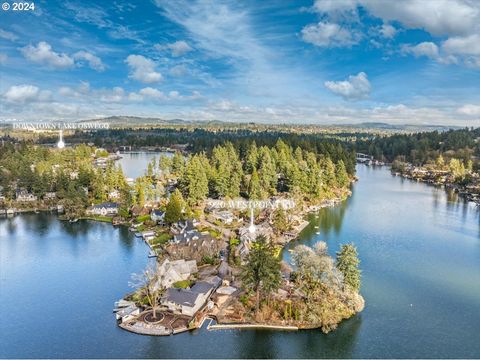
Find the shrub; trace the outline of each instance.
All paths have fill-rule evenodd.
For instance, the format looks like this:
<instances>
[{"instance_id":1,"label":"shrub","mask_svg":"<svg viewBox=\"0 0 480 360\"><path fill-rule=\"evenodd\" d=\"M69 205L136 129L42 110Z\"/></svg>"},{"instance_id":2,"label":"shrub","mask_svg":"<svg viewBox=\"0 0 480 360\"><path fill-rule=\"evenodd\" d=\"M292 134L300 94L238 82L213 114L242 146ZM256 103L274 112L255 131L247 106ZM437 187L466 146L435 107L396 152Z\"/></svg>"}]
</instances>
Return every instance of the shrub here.
<instances>
[{"instance_id":1,"label":"shrub","mask_svg":"<svg viewBox=\"0 0 480 360\"><path fill-rule=\"evenodd\" d=\"M150 215L140 215L142 216L137 216L136 219L137 222L144 222L150 220Z\"/></svg>"},{"instance_id":2,"label":"shrub","mask_svg":"<svg viewBox=\"0 0 480 360\"><path fill-rule=\"evenodd\" d=\"M193 286L193 282L190 280L182 280L174 283L171 285L175 288L179 288L184 289L191 287L192 284Z\"/></svg>"}]
</instances>

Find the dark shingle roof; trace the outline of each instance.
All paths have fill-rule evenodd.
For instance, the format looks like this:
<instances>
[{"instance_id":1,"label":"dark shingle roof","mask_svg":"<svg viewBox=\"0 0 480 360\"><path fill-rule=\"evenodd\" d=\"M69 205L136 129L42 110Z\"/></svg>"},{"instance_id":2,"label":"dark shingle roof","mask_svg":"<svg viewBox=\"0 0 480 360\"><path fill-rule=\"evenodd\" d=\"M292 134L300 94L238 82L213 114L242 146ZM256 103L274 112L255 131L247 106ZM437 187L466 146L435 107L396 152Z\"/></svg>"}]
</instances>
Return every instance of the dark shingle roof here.
<instances>
[{"instance_id":1,"label":"dark shingle roof","mask_svg":"<svg viewBox=\"0 0 480 360\"><path fill-rule=\"evenodd\" d=\"M113 202L103 202L105 203L98 204L92 207L95 208L117 208L118 206L118 204Z\"/></svg>"},{"instance_id":2,"label":"dark shingle roof","mask_svg":"<svg viewBox=\"0 0 480 360\"><path fill-rule=\"evenodd\" d=\"M204 281L198 281L191 287L191 291L198 293L206 294L208 292L215 287L214 286L214 285L208 282Z\"/></svg>"},{"instance_id":3,"label":"dark shingle roof","mask_svg":"<svg viewBox=\"0 0 480 360\"><path fill-rule=\"evenodd\" d=\"M180 305L191 306L193 306L199 294L196 292L192 292L191 290L171 288L168 288L166 292L165 299L168 301L170 301Z\"/></svg>"}]
</instances>

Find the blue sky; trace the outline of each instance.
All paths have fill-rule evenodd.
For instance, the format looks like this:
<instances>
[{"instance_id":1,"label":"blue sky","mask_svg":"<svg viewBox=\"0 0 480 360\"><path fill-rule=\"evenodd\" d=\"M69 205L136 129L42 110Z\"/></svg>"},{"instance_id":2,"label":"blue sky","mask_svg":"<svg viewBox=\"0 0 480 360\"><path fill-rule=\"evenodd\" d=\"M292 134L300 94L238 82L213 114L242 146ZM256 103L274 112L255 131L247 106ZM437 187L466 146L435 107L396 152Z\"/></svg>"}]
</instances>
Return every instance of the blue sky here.
<instances>
[{"instance_id":1,"label":"blue sky","mask_svg":"<svg viewBox=\"0 0 480 360\"><path fill-rule=\"evenodd\" d=\"M35 11L0 11L0 121L73 120L96 118L114 115L148 116L200 120L249 121L283 123L335 124L377 121L400 124L442 124L480 126L480 2L472 0L359 0L275 1L180 1L154 0L131 1L35 1Z\"/></svg>"}]
</instances>

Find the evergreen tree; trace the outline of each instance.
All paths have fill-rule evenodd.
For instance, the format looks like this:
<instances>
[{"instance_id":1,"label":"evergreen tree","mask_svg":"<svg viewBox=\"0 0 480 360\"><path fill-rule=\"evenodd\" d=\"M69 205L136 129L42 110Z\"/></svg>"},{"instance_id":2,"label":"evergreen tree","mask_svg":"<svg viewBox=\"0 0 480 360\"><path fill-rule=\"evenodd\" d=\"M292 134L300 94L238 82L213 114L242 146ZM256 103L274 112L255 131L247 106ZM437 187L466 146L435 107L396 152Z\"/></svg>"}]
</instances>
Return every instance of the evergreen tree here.
<instances>
[{"instance_id":1,"label":"evergreen tree","mask_svg":"<svg viewBox=\"0 0 480 360\"><path fill-rule=\"evenodd\" d=\"M285 211L282 207L278 207L280 208L276 209L273 215L273 224L275 231L279 234L283 233L288 230L289 226L287 216Z\"/></svg>"},{"instance_id":2,"label":"evergreen tree","mask_svg":"<svg viewBox=\"0 0 480 360\"><path fill-rule=\"evenodd\" d=\"M348 186L349 182L348 174L344 163L343 160L340 160L337 165L336 168L336 181L339 187L343 188L347 186Z\"/></svg>"},{"instance_id":3,"label":"evergreen tree","mask_svg":"<svg viewBox=\"0 0 480 360\"><path fill-rule=\"evenodd\" d=\"M183 211L185 210L185 202L181 193L178 189L175 189L170 198L169 202L166 207L165 216L165 223L172 224L184 219Z\"/></svg>"},{"instance_id":4,"label":"evergreen tree","mask_svg":"<svg viewBox=\"0 0 480 360\"><path fill-rule=\"evenodd\" d=\"M246 289L250 287L256 292L256 311L258 312L261 298L267 296L274 291L278 289L281 283L280 262L280 258L275 255L275 250L273 244L267 241L267 239L263 236L258 236L246 259L246 264L242 270L242 277L243 285Z\"/></svg>"},{"instance_id":5,"label":"evergreen tree","mask_svg":"<svg viewBox=\"0 0 480 360\"><path fill-rule=\"evenodd\" d=\"M258 200L263 198L263 194L262 189L257 171L254 169L250 179L248 191L249 199L254 200Z\"/></svg>"},{"instance_id":6,"label":"evergreen tree","mask_svg":"<svg viewBox=\"0 0 480 360\"><path fill-rule=\"evenodd\" d=\"M202 163L198 155L194 155L187 163L186 167L181 180L180 181L185 191L187 198L188 203L192 205L197 203L207 197L209 189L208 186L207 170Z\"/></svg>"},{"instance_id":7,"label":"evergreen tree","mask_svg":"<svg viewBox=\"0 0 480 360\"><path fill-rule=\"evenodd\" d=\"M260 181L260 185L265 193L273 195L276 193L277 182L278 180L275 165L270 155L269 149L265 146L260 149L259 154L259 166L258 173Z\"/></svg>"},{"instance_id":8,"label":"evergreen tree","mask_svg":"<svg viewBox=\"0 0 480 360\"><path fill-rule=\"evenodd\" d=\"M178 151L176 151L172 159L172 171L175 175L180 176L184 170L185 162L183 155Z\"/></svg>"},{"instance_id":9,"label":"evergreen tree","mask_svg":"<svg viewBox=\"0 0 480 360\"><path fill-rule=\"evenodd\" d=\"M360 259L359 261L357 250L353 244L346 244L342 245L340 250L337 254L336 266L342 273L344 277L344 284L356 292L358 292L360 288L361 284L361 272L359 268Z\"/></svg>"},{"instance_id":10,"label":"evergreen tree","mask_svg":"<svg viewBox=\"0 0 480 360\"><path fill-rule=\"evenodd\" d=\"M159 160L158 165L160 172L161 170L162 175L168 175L172 170L172 158L164 154L161 154Z\"/></svg>"},{"instance_id":11,"label":"evergreen tree","mask_svg":"<svg viewBox=\"0 0 480 360\"><path fill-rule=\"evenodd\" d=\"M335 166L330 157L328 157L322 161L321 164L322 173L323 177L322 181L323 183L327 188L329 190L336 187L337 186L336 177L336 173Z\"/></svg>"},{"instance_id":12,"label":"evergreen tree","mask_svg":"<svg viewBox=\"0 0 480 360\"><path fill-rule=\"evenodd\" d=\"M245 162L245 172L249 174L253 173L253 169L257 169L258 159L258 150L255 141L253 141L250 145L247 150Z\"/></svg>"}]
</instances>

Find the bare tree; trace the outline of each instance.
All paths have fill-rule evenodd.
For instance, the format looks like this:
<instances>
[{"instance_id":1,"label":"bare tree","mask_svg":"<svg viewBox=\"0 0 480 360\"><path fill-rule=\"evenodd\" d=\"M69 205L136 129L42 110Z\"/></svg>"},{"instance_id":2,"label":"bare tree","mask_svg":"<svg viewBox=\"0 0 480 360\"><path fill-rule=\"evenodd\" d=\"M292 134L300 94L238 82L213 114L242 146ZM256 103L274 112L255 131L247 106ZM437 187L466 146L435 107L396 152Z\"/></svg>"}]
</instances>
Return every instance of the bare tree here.
<instances>
[{"instance_id":1,"label":"bare tree","mask_svg":"<svg viewBox=\"0 0 480 360\"><path fill-rule=\"evenodd\" d=\"M153 313L153 318L156 319L156 311L158 307L159 303L159 299L165 290L161 284L160 277L156 268L156 264L151 264L140 274L132 273L132 281L128 284L132 287L136 289L136 292L140 298L145 298L152 309Z\"/></svg>"}]
</instances>

